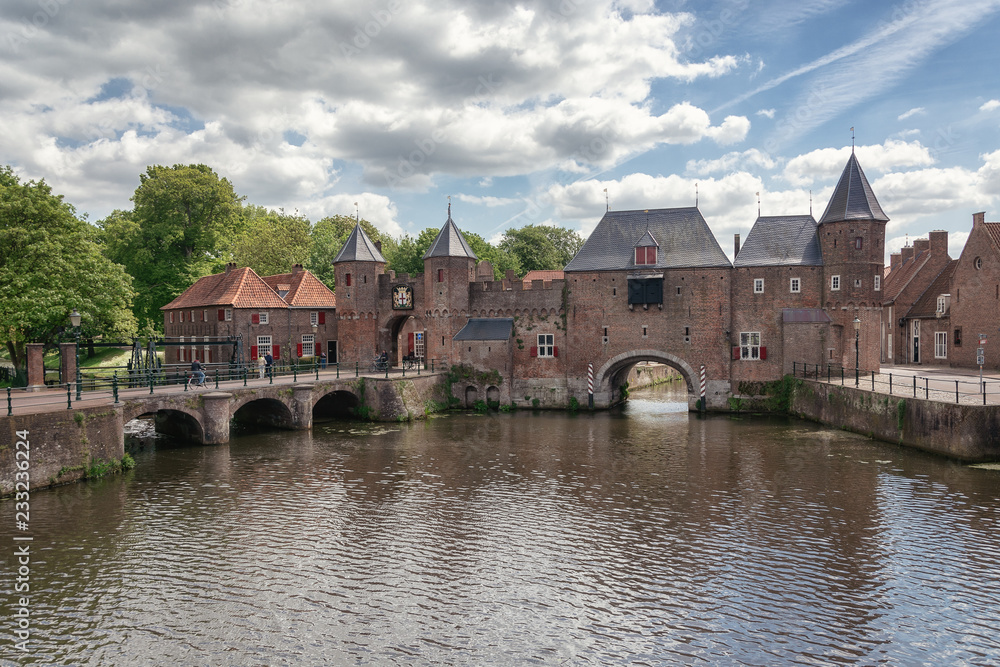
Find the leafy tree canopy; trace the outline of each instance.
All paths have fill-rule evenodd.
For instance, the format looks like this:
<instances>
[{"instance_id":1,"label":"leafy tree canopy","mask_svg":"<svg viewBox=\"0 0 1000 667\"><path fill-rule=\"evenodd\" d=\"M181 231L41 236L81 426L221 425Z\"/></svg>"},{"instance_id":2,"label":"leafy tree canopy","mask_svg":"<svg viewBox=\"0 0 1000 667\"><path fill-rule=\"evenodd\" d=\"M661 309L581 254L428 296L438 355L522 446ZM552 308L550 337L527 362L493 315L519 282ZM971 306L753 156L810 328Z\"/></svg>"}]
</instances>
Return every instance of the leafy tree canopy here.
<instances>
[{"instance_id":1,"label":"leafy tree canopy","mask_svg":"<svg viewBox=\"0 0 1000 667\"><path fill-rule=\"evenodd\" d=\"M533 270L562 270L582 247L584 240L577 232L559 227L544 225L528 225L519 229L510 229L505 232L498 247L515 257L524 273Z\"/></svg>"},{"instance_id":2,"label":"leafy tree canopy","mask_svg":"<svg viewBox=\"0 0 1000 667\"><path fill-rule=\"evenodd\" d=\"M53 345L61 339L72 340L62 331L70 329L69 314L75 307L82 316L81 334L86 337L103 334L115 337L131 337L138 327L130 309L133 295L130 278L121 266L104 257L96 241L96 231L84 221L77 218L73 207L54 194L44 181L21 183L9 166L0 170L0 334L16 366L24 366L24 345L30 341Z\"/></svg>"},{"instance_id":3,"label":"leafy tree canopy","mask_svg":"<svg viewBox=\"0 0 1000 667\"><path fill-rule=\"evenodd\" d=\"M205 165L148 166L132 198L135 208L131 211L116 211L100 222L105 255L124 266L133 279L136 295L133 310L139 322L161 328L162 315L159 309L173 299L200 277L221 269L226 256L231 252L232 240L244 226L241 210L242 197L236 195L230 182L221 178Z\"/></svg>"},{"instance_id":4,"label":"leafy tree canopy","mask_svg":"<svg viewBox=\"0 0 1000 667\"><path fill-rule=\"evenodd\" d=\"M243 208L243 224L233 243L232 258L237 265L250 267L260 275L264 276L291 272L293 264L305 264L310 255L311 238L309 220L297 214L289 216L282 211L275 212L259 206L250 205Z\"/></svg>"}]
</instances>

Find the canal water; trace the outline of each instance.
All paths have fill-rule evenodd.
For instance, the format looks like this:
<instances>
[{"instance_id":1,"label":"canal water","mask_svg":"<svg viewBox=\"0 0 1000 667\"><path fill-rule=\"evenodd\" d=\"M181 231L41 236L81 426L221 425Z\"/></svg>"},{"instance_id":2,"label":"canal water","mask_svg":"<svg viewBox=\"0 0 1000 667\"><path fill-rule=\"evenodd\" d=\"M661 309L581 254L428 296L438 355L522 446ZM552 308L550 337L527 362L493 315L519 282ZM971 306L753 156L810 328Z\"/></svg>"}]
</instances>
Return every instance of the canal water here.
<instances>
[{"instance_id":1,"label":"canal water","mask_svg":"<svg viewBox=\"0 0 1000 667\"><path fill-rule=\"evenodd\" d=\"M246 434L221 447L155 447L136 456L137 467L124 475L32 494L31 639L28 654L13 649L14 603L4 604L3 664L76 665L806 665L859 664L994 665L1000 663L999 470L970 467L800 421L692 416L686 410L686 396L671 387L635 393L623 410L590 414L533 412L456 414L400 425L327 423L310 432ZM7 537L3 589L9 600L15 566ZM14 502L1 501L3 533L14 523Z\"/></svg>"}]
</instances>

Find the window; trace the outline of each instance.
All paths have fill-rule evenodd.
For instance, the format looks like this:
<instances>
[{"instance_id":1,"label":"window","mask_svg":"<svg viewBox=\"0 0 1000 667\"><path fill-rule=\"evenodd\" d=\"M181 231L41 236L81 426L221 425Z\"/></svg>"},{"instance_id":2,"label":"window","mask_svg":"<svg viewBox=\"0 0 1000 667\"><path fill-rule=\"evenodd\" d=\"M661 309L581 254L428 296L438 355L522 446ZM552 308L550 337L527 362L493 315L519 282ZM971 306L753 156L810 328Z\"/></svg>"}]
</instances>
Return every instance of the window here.
<instances>
[{"instance_id":1,"label":"window","mask_svg":"<svg viewBox=\"0 0 1000 667\"><path fill-rule=\"evenodd\" d=\"M184 311L179 311L179 320L182 324L185 320L184 319Z\"/></svg>"},{"instance_id":2,"label":"window","mask_svg":"<svg viewBox=\"0 0 1000 667\"><path fill-rule=\"evenodd\" d=\"M859 236L855 238L855 249L861 250L863 247L863 238Z\"/></svg>"},{"instance_id":3,"label":"window","mask_svg":"<svg viewBox=\"0 0 1000 667\"><path fill-rule=\"evenodd\" d=\"M195 311L192 309L190 312L190 322L192 322L192 324L195 320Z\"/></svg>"},{"instance_id":4,"label":"window","mask_svg":"<svg viewBox=\"0 0 1000 667\"><path fill-rule=\"evenodd\" d=\"M647 339L648 335L648 327L646 326L642 326L642 337Z\"/></svg>"},{"instance_id":5,"label":"window","mask_svg":"<svg viewBox=\"0 0 1000 667\"><path fill-rule=\"evenodd\" d=\"M756 278L758 279L754 279L753 288L754 293L758 294L764 292L764 279Z\"/></svg>"},{"instance_id":6,"label":"window","mask_svg":"<svg viewBox=\"0 0 1000 667\"><path fill-rule=\"evenodd\" d=\"M169 321L170 323L174 323L174 313L172 310L169 314Z\"/></svg>"},{"instance_id":7,"label":"window","mask_svg":"<svg viewBox=\"0 0 1000 667\"><path fill-rule=\"evenodd\" d=\"M800 293L800 278L790 278L790 293Z\"/></svg>"},{"instance_id":8,"label":"window","mask_svg":"<svg viewBox=\"0 0 1000 667\"><path fill-rule=\"evenodd\" d=\"M202 320L203 322L207 322L208 320L208 314L207 316L208 311L207 310L203 310L202 313Z\"/></svg>"},{"instance_id":9,"label":"window","mask_svg":"<svg viewBox=\"0 0 1000 667\"><path fill-rule=\"evenodd\" d=\"M345 286L349 288L352 284L352 277L351 273L346 273L345 276Z\"/></svg>"},{"instance_id":10,"label":"window","mask_svg":"<svg viewBox=\"0 0 1000 667\"><path fill-rule=\"evenodd\" d=\"M555 357L554 335L552 334L539 334L537 337L537 357Z\"/></svg>"},{"instance_id":11,"label":"window","mask_svg":"<svg viewBox=\"0 0 1000 667\"><path fill-rule=\"evenodd\" d=\"M954 346L961 346L962 340L962 327L958 327L954 329L953 338L953 342Z\"/></svg>"},{"instance_id":12,"label":"window","mask_svg":"<svg viewBox=\"0 0 1000 667\"><path fill-rule=\"evenodd\" d=\"M318 312L310 312L310 325L313 326L317 326L319 321Z\"/></svg>"},{"instance_id":13,"label":"window","mask_svg":"<svg viewBox=\"0 0 1000 667\"><path fill-rule=\"evenodd\" d=\"M635 265L656 265L657 246L646 246L644 247L635 247Z\"/></svg>"},{"instance_id":14,"label":"window","mask_svg":"<svg viewBox=\"0 0 1000 667\"><path fill-rule=\"evenodd\" d=\"M881 287L881 276L879 275L875 275L874 278L874 291L880 291Z\"/></svg>"},{"instance_id":15,"label":"window","mask_svg":"<svg viewBox=\"0 0 1000 667\"><path fill-rule=\"evenodd\" d=\"M981 270L982 266L982 258L977 256L974 260L974 268L977 270Z\"/></svg>"},{"instance_id":16,"label":"window","mask_svg":"<svg viewBox=\"0 0 1000 667\"><path fill-rule=\"evenodd\" d=\"M935 358L942 359L947 359L947 332L935 332Z\"/></svg>"},{"instance_id":17,"label":"window","mask_svg":"<svg viewBox=\"0 0 1000 667\"><path fill-rule=\"evenodd\" d=\"M259 315L259 323L262 324L268 324L268 312L260 312Z\"/></svg>"},{"instance_id":18,"label":"window","mask_svg":"<svg viewBox=\"0 0 1000 667\"><path fill-rule=\"evenodd\" d=\"M443 282L443 269L438 269L437 276L437 282Z\"/></svg>"},{"instance_id":19,"label":"window","mask_svg":"<svg viewBox=\"0 0 1000 667\"><path fill-rule=\"evenodd\" d=\"M840 275L835 275L831 277L831 291L840 291Z\"/></svg>"},{"instance_id":20,"label":"window","mask_svg":"<svg viewBox=\"0 0 1000 667\"><path fill-rule=\"evenodd\" d=\"M628 304L662 304L663 300L662 296L663 278L630 278L628 281Z\"/></svg>"},{"instance_id":21,"label":"window","mask_svg":"<svg viewBox=\"0 0 1000 667\"><path fill-rule=\"evenodd\" d=\"M854 284L854 286L856 289L861 288L861 280L859 279L855 279Z\"/></svg>"},{"instance_id":22,"label":"window","mask_svg":"<svg viewBox=\"0 0 1000 667\"><path fill-rule=\"evenodd\" d=\"M418 358L423 359L425 346L424 345L424 332L414 332L414 355Z\"/></svg>"},{"instance_id":23,"label":"window","mask_svg":"<svg viewBox=\"0 0 1000 667\"><path fill-rule=\"evenodd\" d=\"M758 360L762 357L760 353L761 347L761 336L759 332L744 332L740 334L740 358L744 360Z\"/></svg>"},{"instance_id":24,"label":"window","mask_svg":"<svg viewBox=\"0 0 1000 667\"><path fill-rule=\"evenodd\" d=\"M310 357L314 355L315 343L315 338L313 334L303 334L302 337L301 350L300 357Z\"/></svg>"},{"instance_id":25,"label":"window","mask_svg":"<svg viewBox=\"0 0 1000 667\"><path fill-rule=\"evenodd\" d=\"M946 300L944 295L937 297L937 302L936 313L941 314L945 313L946 309Z\"/></svg>"}]
</instances>

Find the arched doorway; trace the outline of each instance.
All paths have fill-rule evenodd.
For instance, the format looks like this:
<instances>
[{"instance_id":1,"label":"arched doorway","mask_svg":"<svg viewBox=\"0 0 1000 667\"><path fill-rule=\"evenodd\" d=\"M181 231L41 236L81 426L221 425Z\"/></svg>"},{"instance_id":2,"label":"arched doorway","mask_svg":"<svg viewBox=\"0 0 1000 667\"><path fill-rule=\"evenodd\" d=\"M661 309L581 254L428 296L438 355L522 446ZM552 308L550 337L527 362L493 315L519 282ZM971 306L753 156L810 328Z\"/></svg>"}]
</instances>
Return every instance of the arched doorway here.
<instances>
[{"instance_id":1,"label":"arched doorway","mask_svg":"<svg viewBox=\"0 0 1000 667\"><path fill-rule=\"evenodd\" d=\"M595 370L595 397L602 396L605 400L599 401L607 406L613 405L623 400L623 387L630 370L638 363L645 361L661 363L677 370L683 377L688 393L688 405L694 410L698 396L696 390L697 383L695 370L685 360L665 352L647 349L629 351L615 356L604 363L600 368Z\"/></svg>"},{"instance_id":2,"label":"arched doorway","mask_svg":"<svg viewBox=\"0 0 1000 667\"><path fill-rule=\"evenodd\" d=\"M425 329L423 321L410 313L391 318L386 325L390 334L388 343L385 347L389 353L390 364L394 366L401 365L404 359L412 359L423 360L425 356Z\"/></svg>"}]
</instances>

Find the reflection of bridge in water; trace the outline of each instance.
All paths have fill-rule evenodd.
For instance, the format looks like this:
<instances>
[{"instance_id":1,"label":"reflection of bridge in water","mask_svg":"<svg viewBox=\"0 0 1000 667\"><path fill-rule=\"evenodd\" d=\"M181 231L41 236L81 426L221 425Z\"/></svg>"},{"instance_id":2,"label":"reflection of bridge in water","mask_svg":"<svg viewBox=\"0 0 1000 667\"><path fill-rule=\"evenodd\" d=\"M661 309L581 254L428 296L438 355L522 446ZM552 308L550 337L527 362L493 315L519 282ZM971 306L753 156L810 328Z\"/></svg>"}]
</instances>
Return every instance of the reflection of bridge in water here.
<instances>
[{"instance_id":1,"label":"reflection of bridge in water","mask_svg":"<svg viewBox=\"0 0 1000 667\"><path fill-rule=\"evenodd\" d=\"M244 379L220 382L191 392L182 385L167 385L117 391L118 403L111 391L85 392L75 401L72 388L29 393L17 390L9 394L6 416L0 417L0 495L13 493L18 467L14 459L14 433L26 433L30 441L30 478L35 488L81 478L94 463L123 458L125 424L139 417L153 417L157 431L202 444L221 444L229 442L232 424L250 424L290 430L309 430L316 419L357 418L399 422L425 415L428 404L442 401L442 373L406 374L396 372L337 377L332 370L306 376Z\"/></svg>"}]
</instances>

